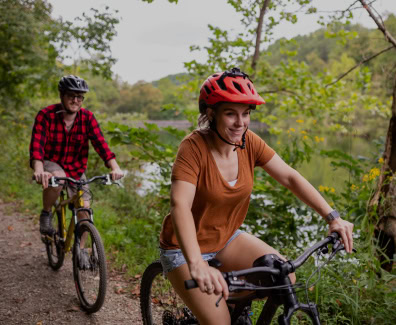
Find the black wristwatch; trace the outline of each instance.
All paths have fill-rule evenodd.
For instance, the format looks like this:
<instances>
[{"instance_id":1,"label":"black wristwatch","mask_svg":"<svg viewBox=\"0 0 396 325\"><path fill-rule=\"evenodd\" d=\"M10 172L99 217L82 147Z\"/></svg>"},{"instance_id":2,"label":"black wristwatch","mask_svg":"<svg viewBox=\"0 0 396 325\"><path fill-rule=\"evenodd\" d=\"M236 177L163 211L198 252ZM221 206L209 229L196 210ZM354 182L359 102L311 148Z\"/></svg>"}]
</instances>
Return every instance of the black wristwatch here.
<instances>
[{"instance_id":1,"label":"black wristwatch","mask_svg":"<svg viewBox=\"0 0 396 325\"><path fill-rule=\"evenodd\" d=\"M340 215L338 211L334 210L331 212L326 216L323 218L325 219L327 223L329 223L336 219L340 217Z\"/></svg>"}]
</instances>

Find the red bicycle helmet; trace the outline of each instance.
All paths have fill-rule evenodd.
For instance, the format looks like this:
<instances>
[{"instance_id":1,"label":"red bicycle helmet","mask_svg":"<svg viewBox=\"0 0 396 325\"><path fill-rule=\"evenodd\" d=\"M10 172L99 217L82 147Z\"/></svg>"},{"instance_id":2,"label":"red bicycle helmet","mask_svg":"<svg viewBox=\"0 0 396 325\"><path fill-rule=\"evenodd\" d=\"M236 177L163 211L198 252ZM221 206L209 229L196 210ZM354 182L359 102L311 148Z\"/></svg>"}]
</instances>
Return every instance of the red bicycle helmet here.
<instances>
[{"instance_id":1,"label":"red bicycle helmet","mask_svg":"<svg viewBox=\"0 0 396 325\"><path fill-rule=\"evenodd\" d=\"M265 102L261 96L257 92L253 84L248 75L243 72L241 72L239 68L232 68L231 71L225 71L220 73L216 73L209 77L206 80L201 87L199 99L199 105L205 104L208 106L214 105L220 102L230 102L247 104L258 105L265 104Z\"/></svg>"}]
</instances>

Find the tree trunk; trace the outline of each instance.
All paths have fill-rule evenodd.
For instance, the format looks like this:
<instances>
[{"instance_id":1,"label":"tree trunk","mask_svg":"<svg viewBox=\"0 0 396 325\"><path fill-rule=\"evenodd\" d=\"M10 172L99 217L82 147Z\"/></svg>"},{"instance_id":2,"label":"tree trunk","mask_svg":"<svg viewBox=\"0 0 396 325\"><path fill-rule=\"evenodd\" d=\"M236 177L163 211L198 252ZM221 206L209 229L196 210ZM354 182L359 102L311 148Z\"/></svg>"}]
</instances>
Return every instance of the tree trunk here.
<instances>
[{"instance_id":1,"label":"tree trunk","mask_svg":"<svg viewBox=\"0 0 396 325\"><path fill-rule=\"evenodd\" d=\"M256 31L256 36L255 51L252 60L252 65L251 65L253 72L252 78L254 77L255 69L256 71L257 62L259 58L260 52L261 36L264 17L265 12L270 2L270 0L265 0L263 5L261 9L260 10L260 14L258 24Z\"/></svg>"},{"instance_id":2,"label":"tree trunk","mask_svg":"<svg viewBox=\"0 0 396 325\"><path fill-rule=\"evenodd\" d=\"M383 156L384 161L382 167L380 176L378 182L377 187L370 200L368 209L371 222L376 225L375 230L375 236L378 241L378 245L386 256L380 254L380 260L384 269L388 271L392 270L393 261L396 250L396 172L396 85L396 77L395 79L393 90L392 113L386 138L385 149Z\"/></svg>"}]
</instances>

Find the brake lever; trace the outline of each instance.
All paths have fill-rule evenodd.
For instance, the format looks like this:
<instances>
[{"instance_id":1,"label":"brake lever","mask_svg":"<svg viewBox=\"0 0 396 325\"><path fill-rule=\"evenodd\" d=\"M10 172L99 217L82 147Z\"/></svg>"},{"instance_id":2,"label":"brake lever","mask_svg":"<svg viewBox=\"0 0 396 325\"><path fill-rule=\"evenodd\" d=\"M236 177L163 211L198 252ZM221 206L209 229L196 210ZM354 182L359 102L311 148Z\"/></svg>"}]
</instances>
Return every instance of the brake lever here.
<instances>
[{"instance_id":1,"label":"brake lever","mask_svg":"<svg viewBox=\"0 0 396 325\"><path fill-rule=\"evenodd\" d=\"M103 182L104 185L112 185L112 182L110 174L108 174L107 173L106 178Z\"/></svg>"}]
</instances>

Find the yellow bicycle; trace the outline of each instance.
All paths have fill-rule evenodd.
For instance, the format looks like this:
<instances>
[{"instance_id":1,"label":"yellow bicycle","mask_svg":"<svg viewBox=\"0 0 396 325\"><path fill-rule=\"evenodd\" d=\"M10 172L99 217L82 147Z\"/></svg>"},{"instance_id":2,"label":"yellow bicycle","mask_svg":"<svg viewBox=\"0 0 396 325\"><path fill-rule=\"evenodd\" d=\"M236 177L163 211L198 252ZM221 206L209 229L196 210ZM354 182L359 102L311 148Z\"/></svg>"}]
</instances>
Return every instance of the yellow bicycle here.
<instances>
[{"instance_id":1,"label":"yellow bicycle","mask_svg":"<svg viewBox=\"0 0 396 325\"><path fill-rule=\"evenodd\" d=\"M111 181L110 175L105 175L101 176L95 176L87 180L76 180L70 177L51 177L49 186L54 187L63 186L60 182L65 182L66 186L71 183L75 185L77 190L75 194L67 199L63 189L59 198L55 204L52 212L55 232L52 236L46 235L41 237L46 247L49 264L53 270L57 270L63 265L65 254L72 250L73 274L78 297L80 301L82 308L89 313L97 312L102 306L104 302L106 291L106 283L107 273L104 247L99 233L94 225L92 208L84 208L84 201L82 197L84 193L83 186L98 180L104 185L119 184ZM67 217L66 212L68 206L72 213L68 228L66 227ZM77 215L82 215L83 213L84 217L79 219Z\"/></svg>"}]
</instances>

